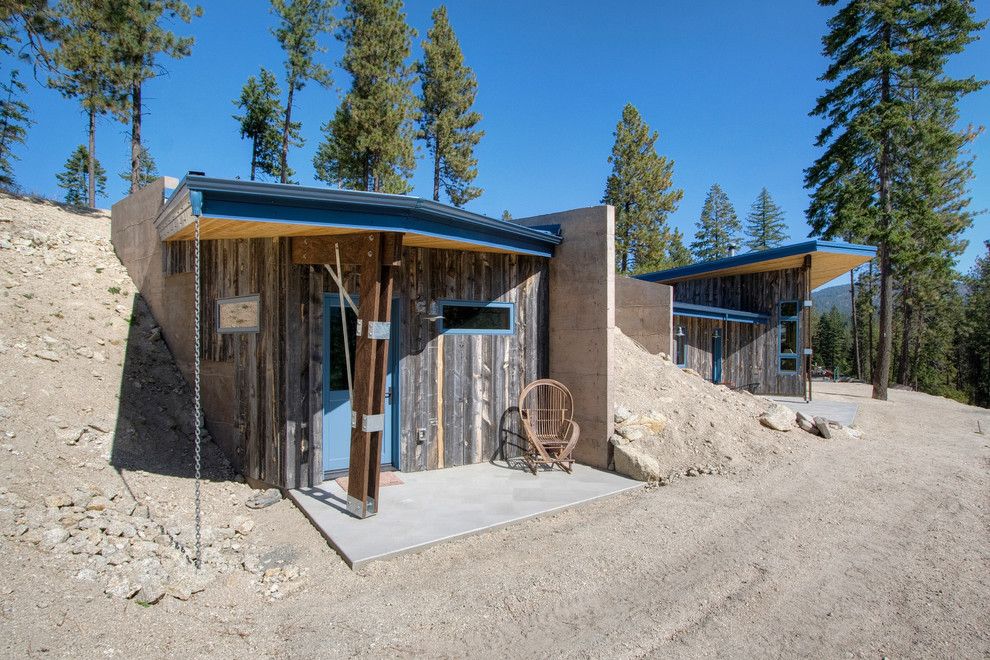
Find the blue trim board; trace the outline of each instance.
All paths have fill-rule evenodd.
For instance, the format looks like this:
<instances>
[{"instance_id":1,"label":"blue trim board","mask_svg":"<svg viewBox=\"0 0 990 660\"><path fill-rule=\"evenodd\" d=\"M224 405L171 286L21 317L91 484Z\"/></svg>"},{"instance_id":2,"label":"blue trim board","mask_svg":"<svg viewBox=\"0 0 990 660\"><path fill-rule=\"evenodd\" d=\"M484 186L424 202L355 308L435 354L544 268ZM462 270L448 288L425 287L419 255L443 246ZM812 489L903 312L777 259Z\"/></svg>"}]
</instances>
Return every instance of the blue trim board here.
<instances>
[{"instance_id":1,"label":"blue trim board","mask_svg":"<svg viewBox=\"0 0 990 660\"><path fill-rule=\"evenodd\" d=\"M675 302L673 306L673 316L679 316L712 319L742 323L757 324L769 324L769 315L717 307Z\"/></svg>"},{"instance_id":2,"label":"blue trim board","mask_svg":"<svg viewBox=\"0 0 990 660\"><path fill-rule=\"evenodd\" d=\"M332 226L375 231L401 231L541 256L552 256L553 248L563 240L558 232L533 228L476 214L429 200L409 196L251 181L212 178L188 174L179 184L161 213L167 213L188 194L193 214L236 220Z\"/></svg>"},{"instance_id":3,"label":"blue trim board","mask_svg":"<svg viewBox=\"0 0 990 660\"><path fill-rule=\"evenodd\" d=\"M469 300L442 299L437 301L438 313L440 317L437 321L438 325L438 333L446 335L513 335L515 331L515 303L509 302ZM443 310L445 306L478 307L508 308L509 312L509 329L448 329L444 327L443 318Z\"/></svg>"},{"instance_id":4,"label":"blue trim board","mask_svg":"<svg viewBox=\"0 0 990 660\"><path fill-rule=\"evenodd\" d=\"M872 246L814 239L809 241L791 244L760 251L754 251L742 254L661 271L634 276L635 278L653 282L661 282L712 273L726 269L750 265L783 258L819 252L825 253L857 255L870 258L876 256L877 248Z\"/></svg>"}]
</instances>

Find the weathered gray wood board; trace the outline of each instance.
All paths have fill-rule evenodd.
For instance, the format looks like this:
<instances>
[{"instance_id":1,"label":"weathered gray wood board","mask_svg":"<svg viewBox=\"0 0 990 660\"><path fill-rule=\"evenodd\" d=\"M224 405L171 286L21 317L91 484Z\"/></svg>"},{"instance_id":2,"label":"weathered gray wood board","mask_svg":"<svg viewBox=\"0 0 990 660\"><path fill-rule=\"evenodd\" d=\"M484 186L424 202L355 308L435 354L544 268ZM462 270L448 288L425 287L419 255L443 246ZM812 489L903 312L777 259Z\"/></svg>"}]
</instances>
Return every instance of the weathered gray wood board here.
<instances>
[{"instance_id":1,"label":"weathered gray wood board","mask_svg":"<svg viewBox=\"0 0 990 660\"><path fill-rule=\"evenodd\" d=\"M399 331L395 347L399 357L398 468L408 472L486 461L495 456L512 456L522 441L514 412L519 392L527 382L545 376L548 370L548 290L547 259L529 256L406 247L397 276L394 294ZM203 287L203 359L227 369L232 378L203 381L206 400L228 402L213 411L212 426L230 428L224 447L237 467L251 478L289 488L312 485L322 482L323 394L323 298L338 289L323 266L294 264L287 238L202 241ZM515 302L515 332L511 335L438 335L435 302L444 299ZM257 333L222 335L216 332L216 299L245 294L260 294L261 326ZM164 243L163 259L166 278L187 278L193 266L191 242ZM347 292L357 294L359 279L354 266L344 267ZM176 313L180 323L191 323L191 310Z\"/></svg>"},{"instance_id":2,"label":"weathered gray wood board","mask_svg":"<svg viewBox=\"0 0 990 660\"><path fill-rule=\"evenodd\" d=\"M807 272L803 267L762 273L684 281L674 285L674 301L768 314L771 319L768 325L757 325L675 316L673 326L683 326L687 335L688 366L709 379L712 374L712 336L715 329L719 328L723 338L723 382L739 387L753 385L759 394L803 395L805 370L803 357L798 359L799 369L795 374L780 373L778 367L779 301L803 301L806 295ZM802 342L810 319L810 308L800 307L799 336Z\"/></svg>"}]
</instances>

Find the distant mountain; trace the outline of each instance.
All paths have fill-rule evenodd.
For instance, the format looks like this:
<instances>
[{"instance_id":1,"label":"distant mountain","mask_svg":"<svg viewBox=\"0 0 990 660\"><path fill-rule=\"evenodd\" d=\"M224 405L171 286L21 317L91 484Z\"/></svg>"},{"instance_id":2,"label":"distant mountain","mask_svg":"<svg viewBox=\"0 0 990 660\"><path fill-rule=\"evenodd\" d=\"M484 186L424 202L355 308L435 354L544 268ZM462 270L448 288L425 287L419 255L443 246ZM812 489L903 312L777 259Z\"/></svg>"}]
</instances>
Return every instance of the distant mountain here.
<instances>
[{"instance_id":1,"label":"distant mountain","mask_svg":"<svg viewBox=\"0 0 990 660\"><path fill-rule=\"evenodd\" d=\"M813 309L822 314L827 313L834 305L843 317L847 318L851 316L851 304L849 287L847 283L846 285L837 285L817 290L812 293Z\"/></svg>"}]
</instances>

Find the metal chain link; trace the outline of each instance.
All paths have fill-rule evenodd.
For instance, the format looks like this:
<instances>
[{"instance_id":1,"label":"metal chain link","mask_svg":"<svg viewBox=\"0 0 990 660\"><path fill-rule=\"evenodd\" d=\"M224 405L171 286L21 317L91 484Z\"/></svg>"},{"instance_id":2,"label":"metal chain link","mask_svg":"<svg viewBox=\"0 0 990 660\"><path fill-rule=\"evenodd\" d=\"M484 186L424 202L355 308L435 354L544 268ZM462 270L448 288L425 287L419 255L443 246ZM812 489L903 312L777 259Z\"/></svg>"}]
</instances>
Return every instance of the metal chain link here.
<instances>
[{"instance_id":1,"label":"metal chain link","mask_svg":"<svg viewBox=\"0 0 990 660\"><path fill-rule=\"evenodd\" d=\"M195 567L200 570L202 565L201 530L201 450L202 428L200 373L200 356L201 336L200 317L201 295L200 218L197 214L195 218L195 257L194 268L195 274L194 311L194 383L195 447L194 451L195 459Z\"/></svg>"}]
</instances>

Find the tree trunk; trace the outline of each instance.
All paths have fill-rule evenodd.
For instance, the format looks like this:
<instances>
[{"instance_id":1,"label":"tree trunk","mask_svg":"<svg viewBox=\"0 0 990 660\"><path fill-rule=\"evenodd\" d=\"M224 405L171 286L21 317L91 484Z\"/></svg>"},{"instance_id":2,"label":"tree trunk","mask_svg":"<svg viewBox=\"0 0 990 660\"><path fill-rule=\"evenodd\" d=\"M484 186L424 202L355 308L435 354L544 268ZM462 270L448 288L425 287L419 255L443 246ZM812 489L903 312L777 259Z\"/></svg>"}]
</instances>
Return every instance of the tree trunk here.
<instances>
[{"instance_id":1,"label":"tree trunk","mask_svg":"<svg viewBox=\"0 0 990 660\"><path fill-rule=\"evenodd\" d=\"M258 138L256 135L252 140L252 151L250 169L250 180L253 181L255 180L256 168L257 154L258 150Z\"/></svg>"},{"instance_id":2,"label":"tree trunk","mask_svg":"<svg viewBox=\"0 0 990 660\"><path fill-rule=\"evenodd\" d=\"M142 86L140 81L132 84L131 154L131 173L130 194L137 192L140 187L140 164L141 142L141 102Z\"/></svg>"},{"instance_id":3,"label":"tree trunk","mask_svg":"<svg viewBox=\"0 0 990 660\"><path fill-rule=\"evenodd\" d=\"M88 127L88 203L90 208L96 208L96 168L95 141L96 115L95 111L91 108L88 113L89 126Z\"/></svg>"},{"instance_id":4,"label":"tree trunk","mask_svg":"<svg viewBox=\"0 0 990 660\"><path fill-rule=\"evenodd\" d=\"M280 163L280 183L287 183L287 157L289 145L289 137L291 121L291 115L294 92L294 85L292 81L289 81L289 87L286 106L282 138L282 145Z\"/></svg>"},{"instance_id":5,"label":"tree trunk","mask_svg":"<svg viewBox=\"0 0 990 660\"><path fill-rule=\"evenodd\" d=\"M873 319L876 315L873 311L877 295L875 287L876 283L873 274L873 263L871 260L870 265L870 286L866 293L869 298L869 304L866 308L871 311L869 317L867 317L866 332L867 364L870 368L870 382L873 383L873 374L877 371L876 355L876 342L873 341Z\"/></svg>"},{"instance_id":6,"label":"tree trunk","mask_svg":"<svg viewBox=\"0 0 990 660\"><path fill-rule=\"evenodd\" d=\"M433 186L433 200L439 202L440 200L440 182L441 158L439 146L437 145L436 151L434 155L434 164L433 173L434 177Z\"/></svg>"},{"instance_id":7,"label":"tree trunk","mask_svg":"<svg viewBox=\"0 0 990 660\"><path fill-rule=\"evenodd\" d=\"M873 375L873 398L880 400L887 400L887 391L891 365L893 308L891 299L893 283L892 263L890 254L893 217L893 211L891 181L892 169L892 136L889 128L884 127L880 148L880 159L878 171L881 211L879 251L880 255L880 286L879 331L877 354L877 366ZM884 65L881 74L881 104L885 106L891 102L891 74L889 65ZM888 50L891 48L892 40L891 28L887 24L883 29L883 37Z\"/></svg>"},{"instance_id":8,"label":"tree trunk","mask_svg":"<svg viewBox=\"0 0 990 660\"><path fill-rule=\"evenodd\" d=\"M861 381L863 377L862 362L861 357L859 329L855 288L854 270L850 270L851 317L855 366L857 379Z\"/></svg>"}]
</instances>

